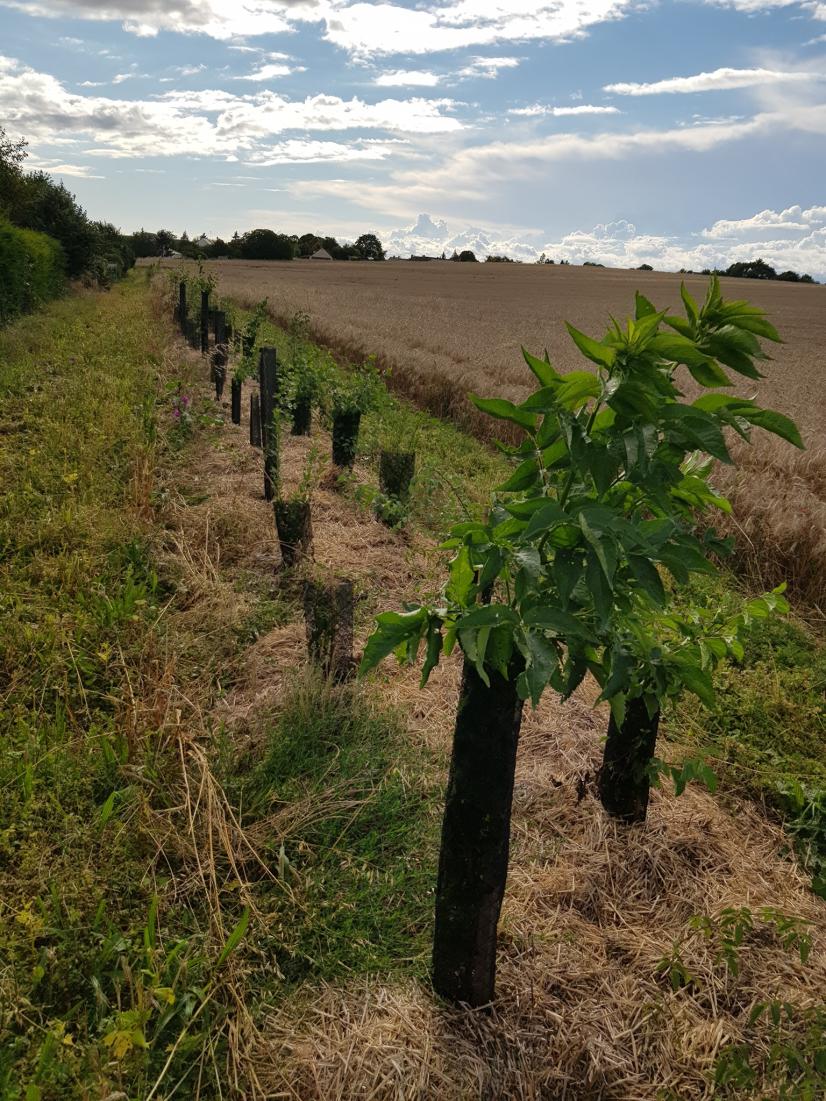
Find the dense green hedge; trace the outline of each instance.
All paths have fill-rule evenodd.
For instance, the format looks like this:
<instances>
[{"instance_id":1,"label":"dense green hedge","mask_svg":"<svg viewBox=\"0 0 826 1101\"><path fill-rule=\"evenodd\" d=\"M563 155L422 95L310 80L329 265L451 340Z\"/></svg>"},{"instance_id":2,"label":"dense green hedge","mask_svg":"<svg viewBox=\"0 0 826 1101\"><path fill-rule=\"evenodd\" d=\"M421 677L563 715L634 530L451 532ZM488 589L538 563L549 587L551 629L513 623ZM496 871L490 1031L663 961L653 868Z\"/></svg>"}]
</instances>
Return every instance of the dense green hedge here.
<instances>
[{"instance_id":1,"label":"dense green hedge","mask_svg":"<svg viewBox=\"0 0 826 1101\"><path fill-rule=\"evenodd\" d=\"M64 287L65 275L65 259L61 245L46 234L14 226L0 217L0 327L19 314L34 309L43 302L60 294Z\"/></svg>"}]
</instances>

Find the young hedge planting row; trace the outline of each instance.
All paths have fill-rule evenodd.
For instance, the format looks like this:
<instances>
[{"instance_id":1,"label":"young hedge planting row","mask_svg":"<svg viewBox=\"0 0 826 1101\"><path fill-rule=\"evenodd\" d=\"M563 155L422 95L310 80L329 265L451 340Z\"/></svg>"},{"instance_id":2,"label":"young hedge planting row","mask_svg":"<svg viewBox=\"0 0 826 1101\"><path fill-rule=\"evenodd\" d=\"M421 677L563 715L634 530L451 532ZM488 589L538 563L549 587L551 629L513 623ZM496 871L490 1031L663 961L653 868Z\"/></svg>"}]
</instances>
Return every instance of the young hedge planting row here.
<instances>
[{"instance_id":1,"label":"young hedge planting row","mask_svg":"<svg viewBox=\"0 0 826 1101\"><path fill-rule=\"evenodd\" d=\"M65 258L61 244L45 234L14 226L4 219L0 219L0 325L4 325L19 314L31 311L62 292L65 280Z\"/></svg>"}]
</instances>

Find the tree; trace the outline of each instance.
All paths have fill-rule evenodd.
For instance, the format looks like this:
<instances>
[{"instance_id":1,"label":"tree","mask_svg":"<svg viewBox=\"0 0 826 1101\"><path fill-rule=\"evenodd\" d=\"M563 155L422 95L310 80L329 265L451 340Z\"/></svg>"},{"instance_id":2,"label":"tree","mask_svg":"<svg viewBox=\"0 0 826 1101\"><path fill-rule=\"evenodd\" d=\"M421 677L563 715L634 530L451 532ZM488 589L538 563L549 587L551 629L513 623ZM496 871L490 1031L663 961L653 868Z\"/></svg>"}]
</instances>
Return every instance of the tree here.
<instances>
[{"instance_id":1,"label":"tree","mask_svg":"<svg viewBox=\"0 0 826 1101\"><path fill-rule=\"evenodd\" d=\"M385 251L380 241L376 235L372 233L368 233L360 236L356 241L354 247L356 255L366 260L374 260L376 261L385 259Z\"/></svg>"},{"instance_id":2,"label":"tree","mask_svg":"<svg viewBox=\"0 0 826 1101\"><path fill-rule=\"evenodd\" d=\"M709 483L713 460L731 463L724 429L748 439L754 425L803 446L793 422L742 398L711 392L688 405L675 383L676 371L685 369L705 388L732 385L724 367L752 379L761 377L753 362L764 357L757 337L780 340L761 310L739 302L726 303L714 278L702 309L682 287L686 318L670 317L637 294L635 317L597 341L569 325L571 338L593 368L560 375L547 360L523 353L540 386L520 406L500 398L471 398L480 411L520 428L525 441L509 450L518 464L496 493L487 520L458 523L445 547L453 551L445 587L436 601L381 615L363 653L362 673L391 653L412 663L425 643L423 684L441 657L459 645L465 657L446 800L436 896L433 974L435 990L452 1000L481 1006L493 997L497 921L504 892L515 762L523 702L537 704L547 686L568 698L589 673L612 710L599 788L605 810L625 822L644 819L651 773L659 767L654 755L661 704L687 690L708 704L713 701L712 671L719 661L743 656L739 635L749 621L788 607L779 590L747 603L738 614L694 605L662 582L665 570L679 589L694 572L714 573L714 559L730 549L703 520L710 510L729 508ZM696 763L675 771L675 785L709 770Z\"/></svg>"},{"instance_id":3,"label":"tree","mask_svg":"<svg viewBox=\"0 0 826 1101\"><path fill-rule=\"evenodd\" d=\"M470 250L464 250L459 253L457 258L459 262L478 262L474 252Z\"/></svg>"},{"instance_id":4,"label":"tree","mask_svg":"<svg viewBox=\"0 0 826 1101\"><path fill-rule=\"evenodd\" d=\"M0 125L0 212L5 210L8 214L16 202L20 185L23 175L21 166L27 155L26 150L27 143L24 138L13 139L8 136L4 128Z\"/></svg>"},{"instance_id":5,"label":"tree","mask_svg":"<svg viewBox=\"0 0 826 1101\"><path fill-rule=\"evenodd\" d=\"M44 172L38 171L21 176L17 201L11 213L11 220L22 227L36 230L47 234L60 242L63 247L67 264L67 275L71 278L78 277L91 268L96 246L95 232L85 212L62 183L57 184Z\"/></svg>"},{"instance_id":6,"label":"tree","mask_svg":"<svg viewBox=\"0 0 826 1101\"><path fill-rule=\"evenodd\" d=\"M761 279L777 279L777 274L776 270L761 259L747 262L737 262L730 265L725 272L727 276L744 278Z\"/></svg>"},{"instance_id":7,"label":"tree","mask_svg":"<svg viewBox=\"0 0 826 1101\"><path fill-rule=\"evenodd\" d=\"M160 228L155 234L155 238L158 252L156 253L161 256L168 256L176 243L174 232Z\"/></svg>"},{"instance_id":8,"label":"tree","mask_svg":"<svg viewBox=\"0 0 826 1101\"><path fill-rule=\"evenodd\" d=\"M277 234L269 229L255 229L244 234L240 243L240 254L244 259L257 260L291 260L293 256L293 245L289 238L282 234Z\"/></svg>"}]
</instances>

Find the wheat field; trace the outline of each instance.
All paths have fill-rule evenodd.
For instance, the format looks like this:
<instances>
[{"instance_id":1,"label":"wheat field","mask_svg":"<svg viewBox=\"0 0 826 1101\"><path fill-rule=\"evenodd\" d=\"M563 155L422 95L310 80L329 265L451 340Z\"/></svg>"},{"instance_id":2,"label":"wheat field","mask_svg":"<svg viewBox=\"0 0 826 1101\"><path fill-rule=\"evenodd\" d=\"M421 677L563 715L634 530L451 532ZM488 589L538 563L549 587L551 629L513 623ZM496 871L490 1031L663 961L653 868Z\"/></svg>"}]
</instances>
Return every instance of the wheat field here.
<instances>
[{"instance_id":1,"label":"wheat field","mask_svg":"<svg viewBox=\"0 0 826 1101\"><path fill-rule=\"evenodd\" d=\"M679 274L567 266L390 262L381 263L217 261L206 264L218 277L219 291L247 305L266 297L274 317L286 321L299 310L309 314L313 335L352 360L372 355L391 372L391 385L437 415L446 416L480 429L465 395L470 391L518 398L526 393L532 379L520 355L520 344L537 354L546 349L561 371L587 366L571 343L563 324L566 319L593 336L602 336L610 314L621 319L633 311L634 293L638 288L660 308L681 309ZM760 384L742 379L735 389L795 418L810 443L816 444L826 428L826 403L822 392L826 369L826 287L750 280L722 279L726 298L745 298L766 310L784 339L784 345L768 349L773 357ZM695 296L703 297L708 280L701 276L686 276L684 281Z\"/></svg>"}]
</instances>

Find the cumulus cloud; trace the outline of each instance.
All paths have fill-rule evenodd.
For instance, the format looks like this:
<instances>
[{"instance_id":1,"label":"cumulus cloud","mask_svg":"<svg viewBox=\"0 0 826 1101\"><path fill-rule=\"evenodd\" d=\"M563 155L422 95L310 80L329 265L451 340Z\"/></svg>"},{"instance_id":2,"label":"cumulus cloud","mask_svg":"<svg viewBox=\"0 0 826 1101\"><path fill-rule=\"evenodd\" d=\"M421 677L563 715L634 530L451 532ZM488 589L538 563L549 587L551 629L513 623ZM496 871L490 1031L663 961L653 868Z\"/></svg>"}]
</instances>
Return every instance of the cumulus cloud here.
<instances>
[{"instance_id":1,"label":"cumulus cloud","mask_svg":"<svg viewBox=\"0 0 826 1101\"><path fill-rule=\"evenodd\" d=\"M526 107L509 109L508 114L521 117L561 117L591 115L615 115L621 113L616 106L606 106L583 104L562 107L543 105L538 103Z\"/></svg>"},{"instance_id":2,"label":"cumulus cloud","mask_svg":"<svg viewBox=\"0 0 826 1101\"><path fill-rule=\"evenodd\" d=\"M169 4L167 0L2 0L5 4L33 15L119 22L131 33L148 37L162 31L205 34L217 39L253 37L284 32L300 22L323 23L325 39L355 55L417 54L530 40L564 40L585 33L593 26L621 17L638 5L635 0L450 0L413 9L381 0L377 2L334 0L184 0Z\"/></svg>"},{"instance_id":3,"label":"cumulus cloud","mask_svg":"<svg viewBox=\"0 0 826 1101\"><path fill-rule=\"evenodd\" d=\"M603 86L606 92L630 96L643 96L665 94L682 94L735 89L773 84L807 82L824 79L823 75L804 71L781 71L762 68L746 69L720 68L710 72L704 72L686 77L673 77L650 83L614 83Z\"/></svg>"},{"instance_id":4,"label":"cumulus cloud","mask_svg":"<svg viewBox=\"0 0 826 1101\"><path fill-rule=\"evenodd\" d=\"M546 238L538 231L520 235L497 228L468 227L456 230L446 222L421 213L413 226L392 231L387 238L388 250L399 255L424 254L435 256L470 247L480 258L490 254L503 254L515 259L533 263L543 252L548 258L579 264L588 261L614 267L635 268L646 262L658 270L701 269L727 266L734 261L754 259L758 254L779 270L790 269L826 278L826 207L814 207L804 211L798 206L781 212L764 211L754 216L716 225L686 238L641 233L633 223L621 220L571 232L556 238ZM720 225L746 227L756 223L766 227L771 223L776 232L772 239L760 242L759 251L748 241L715 240L724 236L717 231ZM792 229L794 218L806 223L802 229Z\"/></svg>"},{"instance_id":5,"label":"cumulus cloud","mask_svg":"<svg viewBox=\"0 0 826 1101\"><path fill-rule=\"evenodd\" d=\"M463 128L459 120L445 113L453 106L450 100L384 99L372 105L357 98L345 100L337 96L318 95L295 101L267 89L250 95L237 95L221 90L173 91L147 99L129 100L73 93L52 75L41 73L10 58L0 57L0 114L8 127L26 133L32 141L50 142L68 135L85 138L95 146L87 151L114 157L138 157L148 155L191 155L232 157L266 149L272 138L293 131L341 131L354 130L426 134L452 133Z\"/></svg>"},{"instance_id":6,"label":"cumulus cloud","mask_svg":"<svg viewBox=\"0 0 826 1101\"><path fill-rule=\"evenodd\" d=\"M406 86L416 86L431 87L439 84L443 77L428 70L390 70L377 75L372 83L381 87Z\"/></svg>"},{"instance_id":7,"label":"cumulus cloud","mask_svg":"<svg viewBox=\"0 0 826 1101\"><path fill-rule=\"evenodd\" d=\"M294 72L301 72L305 71L303 67L291 67L290 65L279 62L273 62L261 66L251 73L234 77L233 79L254 82L263 82L282 77L287 76Z\"/></svg>"},{"instance_id":8,"label":"cumulus cloud","mask_svg":"<svg viewBox=\"0 0 826 1101\"><path fill-rule=\"evenodd\" d=\"M461 78L468 79L476 78L493 79L497 77L500 71L515 68L519 66L522 59L514 57L472 57L468 64L459 69L456 75Z\"/></svg>"},{"instance_id":9,"label":"cumulus cloud","mask_svg":"<svg viewBox=\"0 0 826 1101\"><path fill-rule=\"evenodd\" d=\"M779 233L786 235L808 235L815 229L826 224L826 206L815 206L804 209L798 204L780 211L766 209L748 218L728 220L724 219L719 220L701 233L704 238L713 239L747 238L757 242L768 235L775 236Z\"/></svg>"}]
</instances>

